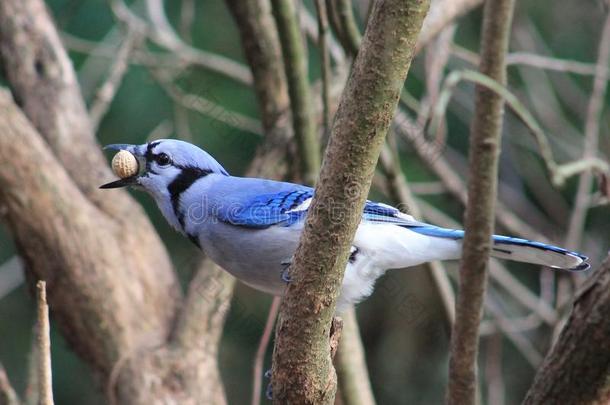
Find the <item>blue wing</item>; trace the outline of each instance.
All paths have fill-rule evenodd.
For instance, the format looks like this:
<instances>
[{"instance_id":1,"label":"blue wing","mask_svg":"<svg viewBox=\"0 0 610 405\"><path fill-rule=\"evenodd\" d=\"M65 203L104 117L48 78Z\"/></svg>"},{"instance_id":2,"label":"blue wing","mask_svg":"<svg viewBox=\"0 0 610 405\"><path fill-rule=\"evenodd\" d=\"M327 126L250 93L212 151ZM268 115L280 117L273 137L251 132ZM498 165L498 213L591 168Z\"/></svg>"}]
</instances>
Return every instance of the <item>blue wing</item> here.
<instances>
[{"instance_id":1,"label":"blue wing","mask_svg":"<svg viewBox=\"0 0 610 405\"><path fill-rule=\"evenodd\" d=\"M252 228L266 228L273 225L289 226L303 219L307 215L308 200L313 199L314 189L304 186L288 183L257 179L249 179L233 178L230 187L221 193L231 200L228 204L223 204L223 208L219 209L217 215L220 220L236 225ZM409 217L404 216L395 208L384 204L367 201L363 213L363 220L379 223L394 223L398 225L406 226L419 223L415 221L409 221Z\"/></svg>"},{"instance_id":2,"label":"blue wing","mask_svg":"<svg viewBox=\"0 0 610 405\"><path fill-rule=\"evenodd\" d=\"M273 225L279 225L288 226L302 219L306 214L307 210L295 210L300 204L313 197L313 189L307 187L294 185L295 187L272 193L268 193L252 196L246 196L238 202L235 202L219 212L218 216L222 221L241 226L252 228L266 228ZM283 183L277 182L278 185L285 185L290 183Z\"/></svg>"}]
</instances>

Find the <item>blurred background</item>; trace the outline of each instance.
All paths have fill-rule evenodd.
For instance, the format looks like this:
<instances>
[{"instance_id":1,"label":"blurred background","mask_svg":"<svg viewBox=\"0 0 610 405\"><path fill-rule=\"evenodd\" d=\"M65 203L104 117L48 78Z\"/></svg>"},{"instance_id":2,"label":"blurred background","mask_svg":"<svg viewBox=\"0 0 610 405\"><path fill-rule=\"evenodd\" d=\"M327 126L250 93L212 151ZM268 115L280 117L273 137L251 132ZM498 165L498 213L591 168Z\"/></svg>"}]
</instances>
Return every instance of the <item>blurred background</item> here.
<instances>
[{"instance_id":1,"label":"blurred background","mask_svg":"<svg viewBox=\"0 0 610 405\"><path fill-rule=\"evenodd\" d=\"M199 66L176 67L170 86L146 63L130 62L116 94L96 133L100 143L143 143L155 138L176 137L191 141L211 153L232 174L242 176L262 139L260 117L255 94L249 86ZM607 10L602 1L555 0L518 1L510 47L509 88L543 127L558 163L581 159L599 44ZM446 383L449 339L442 306L424 268L391 271L381 279L372 297L357 309L374 394L379 404L442 404ZM496 263L498 276L492 277L482 334L480 368L483 404L516 404L522 400L567 308L566 304L580 281L534 265ZM593 268L598 265L610 246L610 218L606 196L594 185L587 201L586 221L581 233L570 228L579 178L571 178L561 189L553 186L529 129L512 113L507 111L502 146L499 199L506 214L515 216L498 221L496 232L534 238L541 235L547 240L589 254ZM441 152L423 154L416 142L398 131L391 145L426 220L445 226L462 222L463 206L433 163L444 162L452 174L465 181L469 127L473 109L474 84L461 81L454 89L437 139ZM54 0L47 2L76 69L85 99L91 102L112 66L125 35L106 1ZM443 88L443 78L453 70L474 69L480 35L481 12L480 6L458 19L454 32L446 32L418 54L411 67L400 109L415 122L429 122L422 112ZM18 391L25 390L35 308L8 231L0 224L0 360ZM242 404L250 401L252 360L265 323L271 298L238 283L224 330L219 363L229 404ZM186 43L246 65L236 24L223 0L193 1L164 2L168 20ZM52 324L54 394L57 404L100 404L105 401L86 365L71 350ZM169 250L184 283L190 278L198 253L191 243L170 229L148 196L132 192L148 213ZM599 121L598 149L601 156L610 156L610 117L604 108ZM317 44L308 36L309 78L315 89L320 80L320 59ZM381 170L371 192L371 198L395 204ZM361 30L366 17L368 1L355 1L354 13ZM302 1L299 6L315 18L314 2ZM457 262L444 264L454 285ZM128 4L137 13L145 15L143 1ZM192 103L184 95L204 97L206 101ZM320 96L312 102L320 109ZM271 348L264 368L269 368Z\"/></svg>"}]
</instances>

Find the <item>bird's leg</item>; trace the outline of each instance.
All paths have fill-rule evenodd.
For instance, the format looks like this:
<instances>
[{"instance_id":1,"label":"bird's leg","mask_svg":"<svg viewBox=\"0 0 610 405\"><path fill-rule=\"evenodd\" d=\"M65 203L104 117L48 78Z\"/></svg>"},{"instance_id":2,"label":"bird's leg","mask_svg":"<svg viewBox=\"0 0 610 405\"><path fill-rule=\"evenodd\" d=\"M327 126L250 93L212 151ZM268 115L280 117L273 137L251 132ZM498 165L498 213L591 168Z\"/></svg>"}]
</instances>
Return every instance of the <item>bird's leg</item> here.
<instances>
[{"instance_id":1,"label":"bird's leg","mask_svg":"<svg viewBox=\"0 0 610 405\"><path fill-rule=\"evenodd\" d=\"M265 395L268 400L272 400L273 399L272 390L272 382L270 381L267 386L266 390L265 391ZM271 379L272 373L272 369L271 368L267 370L266 370L264 374L264 377L267 379Z\"/></svg>"},{"instance_id":2,"label":"bird's leg","mask_svg":"<svg viewBox=\"0 0 610 405\"><path fill-rule=\"evenodd\" d=\"M289 272L291 264L292 264L292 257L282 261L280 264L284 267L283 268L281 272L281 278L284 282L288 284L292 281L292 278Z\"/></svg>"}]
</instances>

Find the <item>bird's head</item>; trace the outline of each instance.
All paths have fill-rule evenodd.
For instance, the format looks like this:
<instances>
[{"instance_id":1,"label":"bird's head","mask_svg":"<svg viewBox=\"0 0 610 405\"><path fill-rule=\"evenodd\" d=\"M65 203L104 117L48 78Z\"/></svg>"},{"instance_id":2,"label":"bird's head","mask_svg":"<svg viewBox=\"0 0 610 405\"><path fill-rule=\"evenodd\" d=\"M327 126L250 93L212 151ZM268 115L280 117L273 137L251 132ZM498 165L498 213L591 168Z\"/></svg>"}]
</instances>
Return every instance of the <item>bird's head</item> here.
<instances>
[{"instance_id":1,"label":"bird's head","mask_svg":"<svg viewBox=\"0 0 610 405\"><path fill-rule=\"evenodd\" d=\"M140 145L116 144L108 145L103 149L129 152L134 158L132 170L127 176L120 175L121 179L100 186L104 189L132 186L143 189L156 196L165 195L173 195L176 189L183 189L187 185L191 184L198 179L212 173L223 175L228 175L224 168L210 155L198 147L187 142L173 139L162 139Z\"/></svg>"}]
</instances>

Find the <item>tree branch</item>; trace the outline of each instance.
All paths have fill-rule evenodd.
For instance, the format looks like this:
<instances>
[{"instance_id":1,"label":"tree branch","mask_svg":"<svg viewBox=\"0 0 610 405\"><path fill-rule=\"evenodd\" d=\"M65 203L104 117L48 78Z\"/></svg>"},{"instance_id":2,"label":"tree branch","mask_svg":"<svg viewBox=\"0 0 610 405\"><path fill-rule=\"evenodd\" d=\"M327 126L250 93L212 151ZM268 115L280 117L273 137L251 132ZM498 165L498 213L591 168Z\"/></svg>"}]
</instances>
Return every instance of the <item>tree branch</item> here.
<instances>
[{"instance_id":1,"label":"tree branch","mask_svg":"<svg viewBox=\"0 0 610 405\"><path fill-rule=\"evenodd\" d=\"M416 54L429 43L446 27L452 23L458 18L483 3L483 0L437 0L432 3L428 15L424 21L421 34L418 39Z\"/></svg>"},{"instance_id":2,"label":"tree branch","mask_svg":"<svg viewBox=\"0 0 610 405\"><path fill-rule=\"evenodd\" d=\"M299 151L300 175L307 184L314 184L320 167L320 150L314 116L311 101L311 92L308 80L307 57L293 0L272 0L273 14L278 28L289 92L294 132Z\"/></svg>"},{"instance_id":3,"label":"tree branch","mask_svg":"<svg viewBox=\"0 0 610 405\"><path fill-rule=\"evenodd\" d=\"M275 404L291 402L324 404L333 403L336 389L336 377L330 360L329 345L330 326L351 243L359 222L378 156L397 104L400 92L408 70L419 30L428 7L427 1L403 1L388 0L376 2L360 49L336 113L331 136L316 192L291 269L294 281L289 284L280 310L273 364L273 392Z\"/></svg>"},{"instance_id":4,"label":"tree branch","mask_svg":"<svg viewBox=\"0 0 610 405\"><path fill-rule=\"evenodd\" d=\"M355 308L351 307L346 313L342 314L343 324L343 330L342 337L338 351L335 360L338 381L342 400L344 405L375 405L375 400L373 394L365 358L365 352L360 337L360 333Z\"/></svg>"},{"instance_id":5,"label":"tree branch","mask_svg":"<svg viewBox=\"0 0 610 405\"><path fill-rule=\"evenodd\" d=\"M582 160L588 160L596 157L598 150L601 114L603 110L607 88L608 72L610 61L610 13L608 13L605 20L598 49L598 58L593 83L593 88L586 114L584 148ZM580 247L591 196L591 188L594 179L592 171L586 171L579 176L573 211L570 218L566 240L566 248L575 250Z\"/></svg>"},{"instance_id":6,"label":"tree branch","mask_svg":"<svg viewBox=\"0 0 610 405\"><path fill-rule=\"evenodd\" d=\"M116 58L110 69L107 79L101 85L93 98L89 112L92 130L95 133L101 122L108 110L113 99L120 86L121 82L129 67L129 60L131 55L142 40L142 33L137 32L129 27L124 39L116 54Z\"/></svg>"},{"instance_id":7,"label":"tree branch","mask_svg":"<svg viewBox=\"0 0 610 405\"><path fill-rule=\"evenodd\" d=\"M610 402L610 322L607 315L610 310L610 255L582 286L575 298L572 311L556 342L539 369L523 403L527 405L556 403L567 404L604 404Z\"/></svg>"},{"instance_id":8,"label":"tree branch","mask_svg":"<svg viewBox=\"0 0 610 405\"><path fill-rule=\"evenodd\" d=\"M21 402L10 382L7 375L5 369L0 362L0 405L21 405Z\"/></svg>"},{"instance_id":9,"label":"tree branch","mask_svg":"<svg viewBox=\"0 0 610 405\"><path fill-rule=\"evenodd\" d=\"M447 399L449 404L475 404L477 381L476 363L478 348L478 329L482 316L483 301L487 282L487 268L491 246L491 239L494 223L494 208L497 190L498 160L504 103L503 98L483 87L477 86L475 98L475 115L471 129L468 195L468 203L465 216L465 235L459 273L460 277L456 313L456 320L452 334L449 370L449 386ZM506 79L505 55L507 50L514 6L514 0L488 0L485 5L482 30L480 71L503 85Z\"/></svg>"},{"instance_id":10,"label":"tree branch","mask_svg":"<svg viewBox=\"0 0 610 405\"><path fill-rule=\"evenodd\" d=\"M49 319L49 309L47 304L46 291L46 283L39 280L36 286L37 290L37 341L38 349L37 353L39 357L38 366L38 381L39 399L40 405L53 405L52 379L51 356L50 330Z\"/></svg>"},{"instance_id":11,"label":"tree branch","mask_svg":"<svg viewBox=\"0 0 610 405\"><path fill-rule=\"evenodd\" d=\"M287 171L286 164L287 158L290 154L288 147L293 134L290 119L290 102L288 94L288 88L276 25L272 15L269 1L253 1L227 0L226 2L237 24L246 58L251 69L254 80L254 88L261 113L263 130L267 141L257 149L256 155L250 167L248 175L258 174L263 177L276 177Z\"/></svg>"},{"instance_id":12,"label":"tree branch","mask_svg":"<svg viewBox=\"0 0 610 405\"><path fill-rule=\"evenodd\" d=\"M320 54L321 66L321 73L322 87L321 91L322 107L322 117L324 138L325 140L330 130L331 116L331 108L330 87L331 73L330 56L328 48L329 44L328 19L328 11L324 0L315 0L315 4L317 12L318 28L318 45Z\"/></svg>"}]
</instances>

